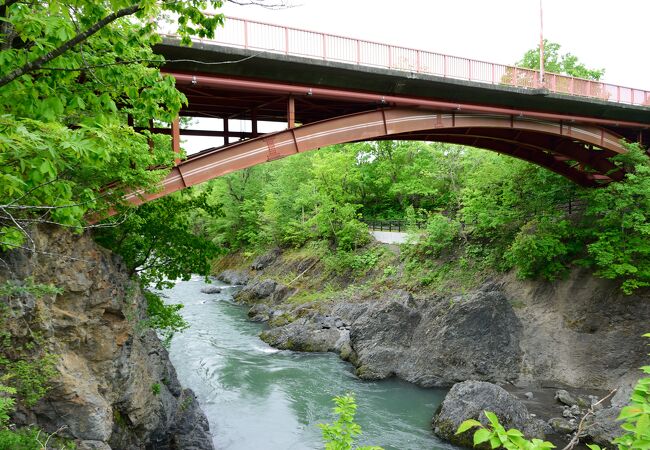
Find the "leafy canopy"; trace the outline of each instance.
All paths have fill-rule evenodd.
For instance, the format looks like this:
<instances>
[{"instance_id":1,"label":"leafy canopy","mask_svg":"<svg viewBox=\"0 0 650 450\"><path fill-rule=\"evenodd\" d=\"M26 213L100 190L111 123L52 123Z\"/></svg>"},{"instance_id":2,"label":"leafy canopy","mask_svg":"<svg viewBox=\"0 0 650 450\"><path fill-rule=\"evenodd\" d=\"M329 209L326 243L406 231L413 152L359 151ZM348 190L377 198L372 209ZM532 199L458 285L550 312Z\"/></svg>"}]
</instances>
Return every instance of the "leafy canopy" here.
<instances>
[{"instance_id":1,"label":"leafy canopy","mask_svg":"<svg viewBox=\"0 0 650 450\"><path fill-rule=\"evenodd\" d=\"M212 37L216 26L223 21L222 15L206 16L200 11L208 6L219 8L221 1L186 0L171 2L157 2L153 0L100 0L40 1L4 0L0 5L0 250L21 245L25 238L25 227L34 222L50 221L76 227L82 226L88 210L98 211L118 201L127 189L140 188L152 189L164 176L174 157L167 137L151 135L137 127L146 127L153 121L167 123L173 120L186 100L174 87L174 80L158 71L162 58L152 53L152 46L161 40L156 31L157 22L173 16L176 22L175 30L187 44L191 36Z\"/></svg>"},{"instance_id":2,"label":"leafy canopy","mask_svg":"<svg viewBox=\"0 0 650 450\"><path fill-rule=\"evenodd\" d=\"M191 217L200 213L216 215L219 210L209 204L205 193L196 195L190 190L169 195L142 205L128 215L126 219L113 218L114 226L100 228L94 235L98 242L121 256L131 274L138 274L143 285L155 284L158 289L170 285L178 278L188 280L192 274L208 275L210 271L210 261L216 257L220 250L214 243L195 233L192 226Z\"/></svg>"},{"instance_id":3,"label":"leafy canopy","mask_svg":"<svg viewBox=\"0 0 650 450\"><path fill-rule=\"evenodd\" d=\"M544 65L545 71L557 74L565 75L592 80L599 80L605 74L605 69L589 69L574 55L570 53L560 53L561 45L544 39L543 43L544 47ZM537 48L528 50L524 55L521 60L516 63L517 67L540 70L540 47Z\"/></svg>"}]
</instances>

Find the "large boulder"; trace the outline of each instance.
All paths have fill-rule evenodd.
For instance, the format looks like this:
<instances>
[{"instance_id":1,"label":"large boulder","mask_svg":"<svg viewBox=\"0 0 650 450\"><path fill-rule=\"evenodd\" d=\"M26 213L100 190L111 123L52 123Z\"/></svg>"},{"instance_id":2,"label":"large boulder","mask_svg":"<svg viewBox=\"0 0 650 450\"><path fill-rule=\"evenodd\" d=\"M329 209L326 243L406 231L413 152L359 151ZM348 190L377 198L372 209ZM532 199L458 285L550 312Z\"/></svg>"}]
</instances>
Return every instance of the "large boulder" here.
<instances>
[{"instance_id":1,"label":"large boulder","mask_svg":"<svg viewBox=\"0 0 650 450\"><path fill-rule=\"evenodd\" d=\"M261 302L276 304L281 303L296 292L296 288L291 288L281 283L268 279L255 279L234 295L234 299L239 302L249 304Z\"/></svg>"},{"instance_id":2,"label":"large boulder","mask_svg":"<svg viewBox=\"0 0 650 450\"><path fill-rule=\"evenodd\" d=\"M467 381L453 385L432 421L434 432L437 436L454 444L471 448L474 429L458 435L454 434L461 423L468 419L476 419L486 426L489 422L483 412L490 411L496 414L500 422L506 429L515 428L523 432L527 438L544 438L544 424L530 415L525 405L517 398L499 386L490 383L477 381Z\"/></svg>"},{"instance_id":3,"label":"large boulder","mask_svg":"<svg viewBox=\"0 0 650 450\"><path fill-rule=\"evenodd\" d=\"M471 379L495 382L505 382L514 380L518 377L521 354L518 341L521 331L520 323L506 297L497 289L492 286L487 286L470 296L461 296L451 299L434 298L423 300L414 300L408 295L394 291L378 301L369 302L350 311L351 330L350 334L351 344L355 352L358 376L368 379L379 379L394 375L423 386L448 386L456 382Z\"/></svg>"},{"instance_id":4,"label":"large boulder","mask_svg":"<svg viewBox=\"0 0 650 450\"><path fill-rule=\"evenodd\" d=\"M250 276L245 271L239 270L232 270L228 269L221 272L217 277L217 279L227 284L232 285L245 285L249 282Z\"/></svg>"},{"instance_id":5,"label":"large boulder","mask_svg":"<svg viewBox=\"0 0 650 450\"><path fill-rule=\"evenodd\" d=\"M349 326L340 319L318 313L312 313L301 318L285 317L289 314L285 313L271 319L271 323L278 322L278 318L284 320L282 325L263 332L260 336L262 340L277 348L300 351L319 352L334 351L332 352L350 353L349 334Z\"/></svg>"},{"instance_id":6,"label":"large boulder","mask_svg":"<svg viewBox=\"0 0 650 450\"><path fill-rule=\"evenodd\" d=\"M200 292L202 293L209 294L216 294L221 293L221 288L217 286L207 286L202 288L201 288Z\"/></svg>"}]
</instances>

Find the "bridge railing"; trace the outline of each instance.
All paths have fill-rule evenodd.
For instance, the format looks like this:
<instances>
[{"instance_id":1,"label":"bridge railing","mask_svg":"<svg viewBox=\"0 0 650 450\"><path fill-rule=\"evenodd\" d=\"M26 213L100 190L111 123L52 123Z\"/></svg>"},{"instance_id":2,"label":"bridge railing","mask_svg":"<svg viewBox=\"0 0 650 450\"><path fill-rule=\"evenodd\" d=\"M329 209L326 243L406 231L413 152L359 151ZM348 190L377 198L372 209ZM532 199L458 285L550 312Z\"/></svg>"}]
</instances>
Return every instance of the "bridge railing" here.
<instances>
[{"instance_id":1,"label":"bridge railing","mask_svg":"<svg viewBox=\"0 0 650 450\"><path fill-rule=\"evenodd\" d=\"M212 40L197 40L250 49L318 59L328 61L351 63L360 65L434 75L450 78L500 85L506 85L524 88L545 88L552 92L599 99L615 102L636 105L650 105L650 92L596 81L549 73L545 73L545 81L541 83L539 71L442 54L359 39L288 27L227 16L224 28L218 28L216 38Z\"/></svg>"}]
</instances>

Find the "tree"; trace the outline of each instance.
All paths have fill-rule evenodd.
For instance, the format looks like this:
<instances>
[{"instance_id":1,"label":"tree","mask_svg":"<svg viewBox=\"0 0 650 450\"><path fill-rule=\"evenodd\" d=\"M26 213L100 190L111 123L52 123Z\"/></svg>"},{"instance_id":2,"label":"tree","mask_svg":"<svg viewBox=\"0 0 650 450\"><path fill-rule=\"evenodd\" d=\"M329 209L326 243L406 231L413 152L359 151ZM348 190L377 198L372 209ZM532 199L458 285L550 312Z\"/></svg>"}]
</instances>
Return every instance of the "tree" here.
<instances>
[{"instance_id":1,"label":"tree","mask_svg":"<svg viewBox=\"0 0 650 450\"><path fill-rule=\"evenodd\" d=\"M545 71L552 73L593 80L599 80L605 74L605 69L589 69L575 56L570 53L560 54L561 45L544 39L543 43L544 47L544 67ZM515 65L519 67L536 70L540 70L540 48L538 45L537 48L528 50L521 59Z\"/></svg>"},{"instance_id":2,"label":"tree","mask_svg":"<svg viewBox=\"0 0 650 450\"><path fill-rule=\"evenodd\" d=\"M158 21L174 21L176 25L172 30L188 45L192 36L210 39L223 20L222 14L207 15L201 12L205 7L220 8L222 0L183 0L171 2L158 2L154 0L88 0L52 1L0 0L0 250L22 245L28 237L27 228L34 223L51 222L80 228L88 211L99 211L120 202L125 191L139 188L152 189L166 174L174 159L168 137L150 134L147 130L151 123L171 123L186 99L174 86L174 78L162 75L158 68L164 60L152 52L152 46L161 40L155 29ZM264 0L241 0L237 4L266 4Z\"/></svg>"},{"instance_id":3,"label":"tree","mask_svg":"<svg viewBox=\"0 0 650 450\"><path fill-rule=\"evenodd\" d=\"M192 192L179 192L145 204L130 213L125 220L115 226L100 228L96 234L96 241L122 256L129 272L133 275L137 274L145 286L152 283L158 288L169 286L171 281L180 278L188 280L192 274L209 275L211 261L221 250L208 239L192 232L191 217L202 211L215 216L219 211L207 202L207 195L203 193L194 196Z\"/></svg>"}]
</instances>

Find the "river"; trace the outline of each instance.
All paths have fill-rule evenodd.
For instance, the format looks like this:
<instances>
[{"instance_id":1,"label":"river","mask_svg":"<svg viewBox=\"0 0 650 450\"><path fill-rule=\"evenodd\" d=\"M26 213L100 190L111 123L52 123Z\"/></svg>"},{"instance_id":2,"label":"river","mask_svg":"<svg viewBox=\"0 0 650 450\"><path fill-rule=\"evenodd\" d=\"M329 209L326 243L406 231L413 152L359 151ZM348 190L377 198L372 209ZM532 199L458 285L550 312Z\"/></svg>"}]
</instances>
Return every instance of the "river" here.
<instances>
[{"instance_id":1,"label":"river","mask_svg":"<svg viewBox=\"0 0 650 450\"><path fill-rule=\"evenodd\" d=\"M362 381L354 376L352 366L331 353L305 353L275 350L259 339L258 335L265 325L247 321L247 309L232 302L233 288L227 287L219 294L204 294L199 291L206 286L201 278L195 277L189 281L177 283L175 287L164 292L168 302L185 304L181 312L191 328L173 338L170 350L170 356L182 385L194 389L209 421L216 448L222 450L285 450L322 449L321 431L316 424L333 421L332 398L350 391L355 394L358 407L356 421L362 426L363 434L358 441L359 445L381 445L387 450L454 449L438 439L431 433L430 422L433 413L444 397L445 391L419 388L411 384L394 379L377 382Z\"/></svg>"}]
</instances>

